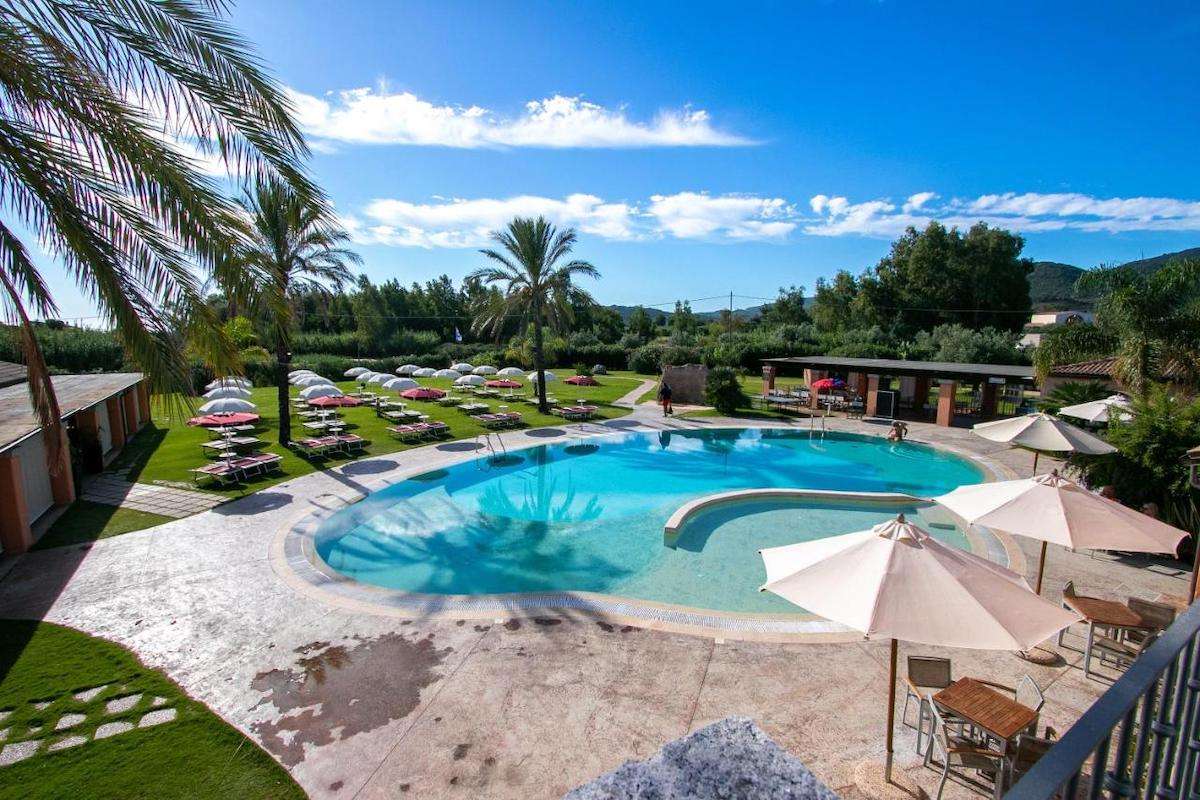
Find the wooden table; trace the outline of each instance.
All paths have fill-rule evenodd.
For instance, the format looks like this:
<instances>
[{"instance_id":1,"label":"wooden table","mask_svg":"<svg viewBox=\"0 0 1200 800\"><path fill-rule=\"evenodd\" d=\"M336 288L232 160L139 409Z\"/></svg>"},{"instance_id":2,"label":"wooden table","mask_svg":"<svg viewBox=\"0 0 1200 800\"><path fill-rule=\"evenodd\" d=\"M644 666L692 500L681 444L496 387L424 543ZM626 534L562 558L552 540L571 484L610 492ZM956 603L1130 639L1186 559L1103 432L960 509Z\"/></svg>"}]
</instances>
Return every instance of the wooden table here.
<instances>
[{"instance_id":1,"label":"wooden table","mask_svg":"<svg viewBox=\"0 0 1200 800\"><path fill-rule=\"evenodd\" d=\"M1090 677L1090 663L1093 647L1096 626L1111 628L1143 628L1147 627L1143 619L1125 604L1120 602L1085 596L1075 595L1063 598L1062 606L1080 614L1087 625L1087 630L1083 669L1085 677ZM1059 647L1063 646L1064 630L1059 632L1058 641Z\"/></svg>"},{"instance_id":2,"label":"wooden table","mask_svg":"<svg viewBox=\"0 0 1200 800\"><path fill-rule=\"evenodd\" d=\"M960 679L932 696L933 702L959 718L982 730L1000 742L1000 754L1005 755L1008 743L1019 734L1035 726L1038 718L1038 712L1004 695L977 679L966 677ZM995 797L1000 798L1003 770L999 770L996 778Z\"/></svg>"}]
</instances>

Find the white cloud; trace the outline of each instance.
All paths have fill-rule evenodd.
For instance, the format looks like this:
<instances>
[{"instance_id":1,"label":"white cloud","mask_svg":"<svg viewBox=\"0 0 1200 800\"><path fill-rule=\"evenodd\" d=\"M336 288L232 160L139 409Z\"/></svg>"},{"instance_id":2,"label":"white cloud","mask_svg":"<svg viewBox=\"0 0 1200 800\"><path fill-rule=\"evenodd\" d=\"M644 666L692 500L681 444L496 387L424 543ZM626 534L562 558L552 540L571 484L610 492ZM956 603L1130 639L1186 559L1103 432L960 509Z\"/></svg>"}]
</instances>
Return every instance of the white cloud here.
<instances>
[{"instance_id":1,"label":"white cloud","mask_svg":"<svg viewBox=\"0 0 1200 800\"><path fill-rule=\"evenodd\" d=\"M647 211L657 222L658 230L678 238L703 238L720 235L736 239L764 239L784 237L797 226L790 220L794 212L784 199L736 195L712 196L705 193L681 192L674 195L653 195Z\"/></svg>"},{"instance_id":2,"label":"white cloud","mask_svg":"<svg viewBox=\"0 0 1200 800\"><path fill-rule=\"evenodd\" d=\"M313 141L314 148L326 146L330 140L350 143L440 146L463 148L513 147L576 148L628 148L702 146L733 146L753 144L750 140L715 128L707 111L688 108L661 111L650 121L632 121L623 108L611 109L575 96L556 95L526 103L523 112L514 117L502 117L480 106L436 105L409 92L389 93L382 85L379 89L360 88L328 93L324 99L289 89L300 124Z\"/></svg>"},{"instance_id":3,"label":"white cloud","mask_svg":"<svg viewBox=\"0 0 1200 800\"><path fill-rule=\"evenodd\" d=\"M920 192L910 196L899 208L889 199L877 199L852 204L843 197L832 197L822 194L812 197L809 204L818 218L804 224L803 232L811 235L828 236L857 235L891 237L902 233L908 226L923 227L935 219L947 225L966 228L980 221L1020 232L1039 232L1061 230L1095 232L1200 230L1200 202L1170 198L1141 197L1125 198L1099 198L1077 193L1016 193L988 194L973 198L956 198L936 203L940 196L933 192Z\"/></svg>"}]
</instances>

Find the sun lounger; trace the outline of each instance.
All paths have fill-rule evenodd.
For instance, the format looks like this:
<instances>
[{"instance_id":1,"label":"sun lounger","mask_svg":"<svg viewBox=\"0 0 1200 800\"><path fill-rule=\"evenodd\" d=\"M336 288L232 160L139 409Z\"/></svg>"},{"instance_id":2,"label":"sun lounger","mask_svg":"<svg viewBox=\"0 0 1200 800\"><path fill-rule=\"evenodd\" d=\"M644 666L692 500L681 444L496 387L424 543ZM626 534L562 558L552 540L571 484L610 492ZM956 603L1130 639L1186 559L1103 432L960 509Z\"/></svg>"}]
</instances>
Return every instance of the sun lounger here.
<instances>
[{"instance_id":1,"label":"sun lounger","mask_svg":"<svg viewBox=\"0 0 1200 800\"><path fill-rule=\"evenodd\" d=\"M189 470L196 485L200 486L206 478L213 483L220 485L237 483L239 472L225 462L209 464Z\"/></svg>"},{"instance_id":2,"label":"sun lounger","mask_svg":"<svg viewBox=\"0 0 1200 800\"><path fill-rule=\"evenodd\" d=\"M401 441L415 441L424 437L424 430L416 424L412 425L402 425L390 426L386 429L392 436Z\"/></svg>"},{"instance_id":3,"label":"sun lounger","mask_svg":"<svg viewBox=\"0 0 1200 800\"><path fill-rule=\"evenodd\" d=\"M551 412L571 421L578 421L590 419L596 414L598 407L586 405L577 405L551 409Z\"/></svg>"},{"instance_id":4,"label":"sun lounger","mask_svg":"<svg viewBox=\"0 0 1200 800\"><path fill-rule=\"evenodd\" d=\"M348 454L354 454L361 453L369 442L363 438L353 434L347 435L339 435L335 437L338 442L340 448Z\"/></svg>"}]
</instances>

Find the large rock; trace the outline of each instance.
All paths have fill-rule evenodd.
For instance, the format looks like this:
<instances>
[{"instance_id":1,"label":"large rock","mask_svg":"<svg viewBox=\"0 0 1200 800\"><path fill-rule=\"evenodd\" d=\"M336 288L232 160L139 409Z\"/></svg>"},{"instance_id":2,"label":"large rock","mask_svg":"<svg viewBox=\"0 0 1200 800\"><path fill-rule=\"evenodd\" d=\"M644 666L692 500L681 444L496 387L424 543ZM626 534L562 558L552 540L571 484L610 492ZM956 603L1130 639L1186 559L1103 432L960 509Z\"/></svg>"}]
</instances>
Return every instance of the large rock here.
<instances>
[{"instance_id":1,"label":"large rock","mask_svg":"<svg viewBox=\"0 0 1200 800\"><path fill-rule=\"evenodd\" d=\"M752 720L742 717L729 717L663 747L660 753L642 762L628 762L616 770L568 793L563 800L800 800L836 800L837 796L814 777L804 765L773 742Z\"/></svg>"}]
</instances>

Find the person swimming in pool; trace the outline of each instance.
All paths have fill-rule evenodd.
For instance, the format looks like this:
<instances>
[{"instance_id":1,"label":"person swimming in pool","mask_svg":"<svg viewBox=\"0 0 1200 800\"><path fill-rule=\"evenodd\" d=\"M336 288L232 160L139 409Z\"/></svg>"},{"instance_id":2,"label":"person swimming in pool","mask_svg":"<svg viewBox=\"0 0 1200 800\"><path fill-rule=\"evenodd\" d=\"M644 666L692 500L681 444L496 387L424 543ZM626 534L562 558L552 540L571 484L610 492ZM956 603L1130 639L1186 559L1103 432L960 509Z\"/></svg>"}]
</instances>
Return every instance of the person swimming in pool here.
<instances>
[{"instance_id":1,"label":"person swimming in pool","mask_svg":"<svg viewBox=\"0 0 1200 800\"><path fill-rule=\"evenodd\" d=\"M908 432L908 427L906 423L896 420L892 424L887 436L888 441L896 443L903 442Z\"/></svg>"}]
</instances>

